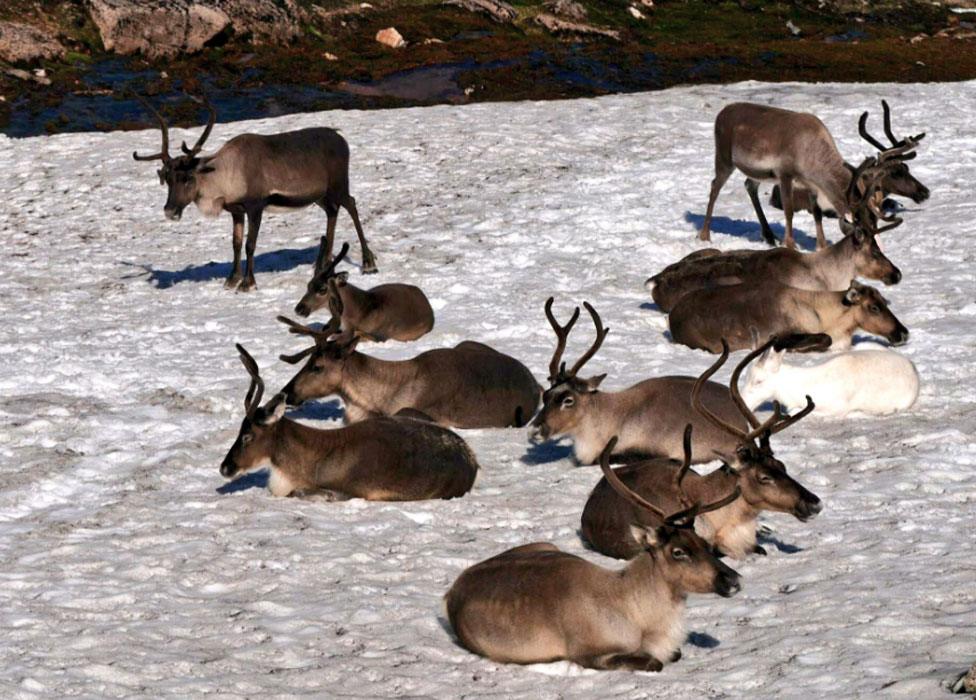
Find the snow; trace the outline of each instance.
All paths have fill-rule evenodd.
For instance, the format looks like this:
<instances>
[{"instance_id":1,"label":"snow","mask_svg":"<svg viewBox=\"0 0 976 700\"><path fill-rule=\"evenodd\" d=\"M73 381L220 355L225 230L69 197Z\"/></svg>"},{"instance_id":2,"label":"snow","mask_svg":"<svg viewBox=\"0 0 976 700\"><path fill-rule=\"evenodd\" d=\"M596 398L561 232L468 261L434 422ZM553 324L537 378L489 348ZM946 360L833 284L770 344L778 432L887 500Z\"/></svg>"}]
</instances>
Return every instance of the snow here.
<instances>
[{"instance_id":1,"label":"snow","mask_svg":"<svg viewBox=\"0 0 976 700\"><path fill-rule=\"evenodd\" d=\"M770 554L738 564L745 590L732 600L701 596L690 599L683 659L658 674L588 672L566 663L527 668L495 664L457 647L445 626L440 598L464 567L515 545L543 539L605 565L620 566L584 549L576 533L582 508L599 470L571 466L568 445L530 447L525 430L463 431L483 466L472 494L451 502L325 504L272 498L260 476L225 485L217 467L236 435L248 380L232 344L241 341L255 356L272 391L295 371L275 358L302 347L273 317L290 311L303 292L326 217L317 209L266 217L258 246L258 290L245 296L222 289L231 254L229 217L209 221L189 209L180 223L166 222L154 166L133 162L130 153L158 146L158 132L81 134L0 141L0 229L6 253L0 265L0 608L0 692L4 697L315 693L328 696L755 697L935 696L976 658L976 443L976 335L971 173L976 165L976 138L970 129L975 83L908 85L825 85L744 83L572 101L298 115L216 127L211 148L242 130L269 132L315 125L339 126L353 147L352 183L381 274L354 283L410 282L424 288L438 313L435 331L417 343L362 347L382 357L402 357L473 338L514 354L543 380L554 340L541 308L551 293L560 318L587 299L613 330L588 372L610 372L603 387L616 390L651 375L700 372L713 358L669 343L642 282L663 266L694 249L712 172L711 120L727 101L754 100L818 113L851 161L869 153L856 131L857 116L869 107L873 131L880 132L880 98L892 102L896 132L929 132L911 169L934 192L931 201L906 213L906 224L885 238L886 251L906 277L884 293L913 335L902 351L919 366L922 394L910 413L880 419L805 420L773 440L779 457L826 505L811 524L771 515ZM759 246L759 229L737 175L719 197L712 235L720 247ZM340 414L337 401L324 401L297 412L307 420L331 426ZM580 353L593 337L584 315L567 353ZM343 212L337 234L360 260L351 222ZM812 246L812 219L798 214L800 245Z\"/></svg>"}]
</instances>

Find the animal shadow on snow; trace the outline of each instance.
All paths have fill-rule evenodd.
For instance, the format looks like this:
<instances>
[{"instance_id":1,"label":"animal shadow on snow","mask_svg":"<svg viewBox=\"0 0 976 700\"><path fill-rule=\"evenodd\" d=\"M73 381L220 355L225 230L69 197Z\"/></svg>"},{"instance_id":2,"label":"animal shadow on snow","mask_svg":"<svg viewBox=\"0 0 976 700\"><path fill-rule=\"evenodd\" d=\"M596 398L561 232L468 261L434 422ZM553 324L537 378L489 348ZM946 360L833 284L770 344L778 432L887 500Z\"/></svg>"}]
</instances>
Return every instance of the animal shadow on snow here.
<instances>
[{"instance_id":1,"label":"animal shadow on snow","mask_svg":"<svg viewBox=\"0 0 976 700\"><path fill-rule=\"evenodd\" d=\"M692 632L688 634L687 643L693 646L706 649L711 649L720 645L720 640L706 633L696 632Z\"/></svg>"},{"instance_id":2,"label":"animal shadow on snow","mask_svg":"<svg viewBox=\"0 0 976 700\"><path fill-rule=\"evenodd\" d=\"M727 217L713 216L710 229L712 233L724 234L756 242L764 242L761 234L762 228L758 222L740 220ZM794 226L793 230L795 239L798 247L810 250L815 249L816 239L808 235L801 229ZM696 214L686 211L684 218L686 222L693 224L696 232L701 230L704 220L704 215ZM786 233L783 224L770 223L770 227L774 234L781 242Z\"/></svg>"},{"instance_id":3,"label":"animal shadow on snow","mask_svg":"<svg viewBox=\"0 0 976 700\"><path fill-rule=\"evenodd\" d=\"M344 416L344 409L339 399L333 399L326 402L307 402L300 407L291 410L287 413L289 418L301 418L309 420L322 421L330 421L341 420Z\"/></svg>"},{"instance_id":4,"label":"animal shadow on snow","mask_svg":"<svg viewBox=\"0 0 976 700\"><path fill-rule=\"evenodd\" d=\"M162 290L184 282L201 282L226 279L232 272L232 261L218 263L213 261L198 265L191 265L179 270L167 270L154 268L153 265L123 261L125 265L142 268L148 276L148 281ZM255 255L255 274L288 271L304 265L313 265L318 253L318 244L306 248L298 249L287 248Z\"/></svg>"},{"instance_id":5,"label":"animal shadow on snow","mask_svg":"<svg viewBox=\"0 0 976 700\"><path fill-rule=\"evenodd\" d=\"M645 302L640 304L639 308L643 310L655 311L663 313L660 307L656 303L652 302Z\"/></svg>"},{"instance_id":6,"label":"animal shadow on snow","mask_svg":"<svg viewBox=\"0 0 976 700\"><path fill-rule=\"evenodd\" d=\"M573 448L571 444L561 444L552 440L541 443L532 443L520 461L524 464L531 465L552 463L564 459L571 458L573 453Z\"/></svg>"},{"instance_id":7,"label":"animal shadow on snow","mask_svg":"<svg viewBox=\"0 0 976 700\"><path fill-rule=\"evenodd\" d=\"M254 488L266 488L269 480L269 474L266 469L261 471L249 473L239 478L229 482L217 488L216 492L222 495L226 495Z\"/></svg>"}]
</instances>

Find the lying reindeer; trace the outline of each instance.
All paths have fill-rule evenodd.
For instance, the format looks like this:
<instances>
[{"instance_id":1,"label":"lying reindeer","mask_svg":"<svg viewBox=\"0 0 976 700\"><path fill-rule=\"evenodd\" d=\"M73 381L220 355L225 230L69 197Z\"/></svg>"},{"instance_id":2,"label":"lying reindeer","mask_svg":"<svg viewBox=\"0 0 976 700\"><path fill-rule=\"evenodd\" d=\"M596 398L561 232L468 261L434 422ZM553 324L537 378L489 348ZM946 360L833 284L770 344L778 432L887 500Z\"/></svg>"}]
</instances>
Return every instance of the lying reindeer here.
<instances>
[{"instance_id":1,"label":"lying reindeer","mask_svg":"<svg viewBox=\"0 0 976 700\"><path fill-rule=\"evenodd\" d=\"M183 154L174 158L169 154L168 124L145 99L139 98L145 108L154 115L163 134L160 153L144 156L133 153L134 159L141 161L162 160L162 167L158 172L160 183L169 187L164 212L168 219L179 220L185 207L193 202L205 216L216 217L223 211L230 212L233 222L233 266L224 286L245 291L255 288L254 253L264 210L296 210L315 203L327 213L326 256L330 260L339 208L344 207L352 217L362 250L364 273L376 272L375 258L369 249L358 215L355 200L349 193L349 148L345 139L335 130L328 128L310 128L270 135L242 134L231 139L211 156L199 155L216 121L216 110L204 99L210 116L203 133L191 149L182 143ZM246 269L242 278L240 267L245 218L248 224Z\"/></svg>"},{"instance_id":2,"label":"lying reindeer","mask_svg":"<svg viewBox=\"0 0 976 700\"><path fill-rule=\"evenodd\" d=\"M723 466L703 477L691 471L692 425L687 425L684 436L684 458L682 462L660 458L628 465L615 470L615 476L642 499L665 511L687 506L691 500L709 501L738 488L743 497L699 517L697 532L722 554L739 560L751 553L765 554L765 550L756 543L757 516L764 511L790 513L803 522L815 517L822 508L820 499L789 476L783 463L775 457L770 445L770 436L794 424L813 409L812 402L794 416L783 419L777 407L772 418L761 424L745 403L739 403L740 409L753 428L748 432L716 417L701 405L701 389L705 381L723 365L728 356L728 351L698 379L692 401L697 411L717 427L728 432L739 443L734 453L722 456ZM624 498L603 477L592 491L582 514L581 531L583 538L593 549L611 557L628 559L640 553L645 545L648 532L652 533L662 522L654 513ZM771 345L771 341L741 361L733 376L737 379L743 367Z\"/></svg>"},{"instance_id":3,"label":"lying reindeer","mask_svg":"<svg viewBox=\"0 0 976 700\"><path fill-rule=\"evenodd\" d=\"M651 503L640 503L665 523L648 535L646 547L622 570L609 570L562 551L551 543L536 543L517 547L465 569L445 596L447 615L460 642L466 649L499 662L527 664L567 659L587 668L661 671L665 662L679 660L684 636L683 615L688 593L715 593L727 598L740 591L739 574L717 559L708 544L695 534L692 526L695 516L723 506L738 495L737 491L714 504L694 506L668 515ZM615 443L612 439L601 453L601 466L611 483L627 492L613 477L608 462Z\"/></svg>"},{"instance_id":4,"label":"lying reindeer","mask_svg":"<svg viewBox=\"0 0 976 700\"><path fill-rule=\"evenodd\" d=\"M364 290L348 283L348 272L335 273L335 267L345 256L349 248L348 244L344 244L338 256L330 263L325 262L326 243L323 237L313 277L307 286L307 291L294 309L300 316L307 317L314 311L324 307L341 319L341 328L362 338L379 342L388 340L409 341L419 338L431 331L434 324L434 313L424 292L416 286L397 283L385 284Z\"/></svg>"},{"instance_id":5,"label":"lying reindeer","mask_svg":"<svg viewBox=\"0 0 976 700\"><path fill-rule=\"evenodd\" d=\"M273 495L335 500L356 497L372 500L402 501L460 497L471 489L479 467L476 458L462 438L442 427L408 418L372 418L348 427L332 430L320 430L303 425L284 417L285 399L278 393L264 406L260 405L264 387L257 364L241 345L237 345L243 364L252 378L245 400L246 415L237 438L221 464L220 474L231 479L269 464L271 469L269 488Z\"/></svg>"},{"instance_id":6,"label":"lying reindeer","mask_svg":"<svg viewBox=\"0 0 976 700\"><path fill-rule=\"evenodd\" d=\"M282 390L289 405L297 405L316 398L337 395L345 402L345 422L354 423L373 415L394 415L406 409L412 415L457 428L521 427L532 417L538 405L541 389L529 370L517 360L480 343L465 341L452 348L429 350L409 360L384 360L356 352L359 338L349 333L338 334L339 320L334 317L325 329L318 331L283 317L277 318L291 327L291 332L312 337L316 345L291 356L281 355L283 361L294 364L308 356L306 364Z\"/></svg>"},{"instance_id":7,"label":"lying reindeer","mask_svg":"<svg viewBox=\"0 0 976 700\"><path fill-rule=\"evenodd\" d=\"M915 402L919 391L919 378L914 363L900 354L886 350L855 350L834 355L825 361L811 366L795 366L783 362L783 353L769 347L749 369L742 392L747 405L756 406L767 400L776 400L789 410L801 404L805 395L813 396L818 415L843 417L851 413L882 415L909 409Z\"/></svg>"},{"instance_id":8,"label":"lying reindeer","mask_svg":"<svg viewBox=\"0 0 976 700\"><path fill-rule=\"evenodd\" d=\"M858 329L884 337L893 345L901 345L908 341L909 332L889 309L886 301L877 290L852 280L847 291L811 291L788 287L762 280L756 280L744 284L708 289L683 297L675 306L669 316L669 327L674 342L715 353L721 352L723 339L727 340L732 350L748 349L753 345L753 334L762 341L774 336L800 333L829 335L832 340L830 348L843 349L850 346L853 334Z\"/></svg>"},{"instance_id":9,"label":"lying reindeer","mask_svg":"<svg viewBox=\"0 0 976 700\"><path fill-rule=\"evenodd\" d=\"M929 189L912 175L908 166L904 161L913 158L913 154L900 161L896 161L891 168L887 170L880 186L880 199L884 200L889 195L907 197L916 203L922 203L930 197ZM818 250L826 245L822 222L824 216L836 218L838 214L832 210L823 211L817 203L816 194L798 184L793 190L792 211L807 211L813 214L816 226ZM890 120L890 108L886 101L882 100L884 119L884 131L891 145L886 146L868 132L866 127L868 112L863 112L859 120L859 132L863 139L882 152L903 146L907 139L897 139L892 132ZM774 208L784 209L779 185L774 185L769 202ZM757 214L764 229L769 229L757 197L753 200ZM921 140L924 134L919 134L911 138L916 143ZM854 171L854 166L845 163L849 170ZM751 188L750 181L746 181L747 190Z\"/></svg>"},{"instance_id":10,"label":"lying reindeer","mask_svg":"<svg viewBox=\"0 0 976 700\"><path fill-rule=\"evenodd\" d=\"M598 387L607 375L584 378L577 375L588 360L594 356L608 333L596 311L588 303L584 303L596 328L596 340L568 371L561 361L569 333L581 314L578 306L567 325L561 326L552 314L553 297L545 303L545 314L557 337L557 343L549 368L549 387L543 395L543 408L532 423L534 440L546 440L566 435L573 439L575 457L581 465L595 464L602 448L613 435L619 436L615 460L631 460L658 456L676 458L682 456L682 428L689 423L693 423L697 439L694 446L693 462L712 461L715 450L725 453L734 451L736 445L724 431L717 429L693 410L690 397L695 384L695 377L670 376L647 379L621 391L600 391ZM741 423L742 416L728 389L718 383L708 382L702 389L705 403L717 414L730 423Z\"/></svg>"},{"instance_id":11,"label":"lying reindeer","mask_svg":"<svg viewBox=\"0 0 976 700\"><path fill-rule=\"evenodd\" d=\"M794 249L738 250L723 253L714 249L698 250L646 280L645 286L660 309L668 313L686 295L703 289L733 285L755 280L773 281L780 285L810 290L842 291L847 289L851 279L858 277L880 280L887 284L896 284L901 280L902 274L883 253L875 236L900 225L901 219L887 217L877 210L873 196L879 186L883 170L875 169L868 174L870 182L855 214L856 222L853 230L837 243L813 253L802 253ZM860 174L866 174L873 162L869 159L859 167ZM875 224L880 216L891 223L880 227Z\"/></svg>"}]
</instances>

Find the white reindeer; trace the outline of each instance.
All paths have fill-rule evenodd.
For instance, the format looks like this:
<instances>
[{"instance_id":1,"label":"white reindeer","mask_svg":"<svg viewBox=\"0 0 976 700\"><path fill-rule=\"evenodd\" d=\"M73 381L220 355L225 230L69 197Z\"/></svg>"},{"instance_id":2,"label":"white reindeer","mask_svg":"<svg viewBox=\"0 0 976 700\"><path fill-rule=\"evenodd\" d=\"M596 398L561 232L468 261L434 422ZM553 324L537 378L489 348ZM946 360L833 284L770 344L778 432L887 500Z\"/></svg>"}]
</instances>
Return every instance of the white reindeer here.
<instances>
[{"instance_id":1,"label":"white reindeer","mask_svg":"<svg viewBox=\"0 0 976 700\"><path fill-rule=\"evenodd\" d=\"M872 415L885 415L910 408L916 400L919 392L919 377L915 366L911 361L898 353L887 350L856 350L843 352L813 366L800 366L783 363L784 352L777 352L771 348L750 366L741 394L749 407L755 407L767 400L776 400L789 410L806 406L808 396L812 398L816 406L815 412L821 415L842 417L855 412Z\"/></svg>"}]
</instances>

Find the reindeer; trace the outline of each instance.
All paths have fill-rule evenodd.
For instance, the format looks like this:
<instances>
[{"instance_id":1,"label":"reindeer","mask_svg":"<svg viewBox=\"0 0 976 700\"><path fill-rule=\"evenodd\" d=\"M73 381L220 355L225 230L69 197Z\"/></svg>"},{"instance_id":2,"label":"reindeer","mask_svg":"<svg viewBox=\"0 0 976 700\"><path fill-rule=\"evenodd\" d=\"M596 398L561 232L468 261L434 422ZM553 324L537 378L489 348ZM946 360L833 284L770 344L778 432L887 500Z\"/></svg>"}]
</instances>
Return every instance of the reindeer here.
<instances>
[{"instance_id":1,"label":"reindeer","mask_svg":"<svg viewBox=\"0 0 976 700\"><path fill-rule=\"evenodd\" d=\"M434 324L434 313L424 292L416 286L396 283L385 284L364 290L348 283L348 272L335 273L335 267L346 255L350 245L344 243L339 255L328 264L325 260L326 242L323 236L313 278L307 285L307 291L295 308L296 313L304 317L323 307L330 309L331 313L341 319L341 328L362 338L379 342L388 340L409 341L417 339L430 332Z\"/></svg>"},{"instance_id":2,"label":"reindeer","mask_svg":"<svg viewBox=\"0 0 976 700\"><path fill-rule=\"evenodd\" d=\"M670 333L674 341L695 349L703 349L715 353L721 352L723 338L733 350L750 349L756 336L761 341L773 336L795 334L827 334L831 340L829 347L843 350L851 345L853 333L859 329L885 337L893 346L907 343L909 332L889 309L886 301L876 289L852 280L846 291L812 291L793 288L762 280L754 280L743 284L705 289L681 298L669 315Z\"/></svg>"},{"instance_id":3,"label":"reindeer","mask_svg":"<svg viewBox=\"0 0 976 700\"><path fill-rule=\"evenodd\" d=\"M884 200L889 195L908 197L918 204L927 200L930 195L929 189L912 175L907 164L902 161L896 161L886 172L880 188L880 199ZM806 210L813 214L817 229L818 248L825 242L822 225L823 216L836 217L837 213L831 210L824 211L818 206L815 194L801 186L796 186L793 191L793 211ZM869 114L866 110L859 119L859 132L861 137L881 152L899 147L905 143L905 139L897 139L892 132L890 121L890 108L886 101L882 100L884 119L884 131L891 145L886 146L867 131L866 125ZM777 184L773 189L769 200L771 205L779 209L783 209L782 196ZM757 206L756 211L767 237L765 230L769 228L761 208ZM916 143L925 135L920 134L912 137ZM853 165L845 163L849 170L854 171ZM881 209L887 208L882 204ZM913 155L904 159L910 159Z\"/></svg>"},{"instance_id":4,"label":"reindeer","mask_svg":"<svg viewBox=\"0 0 976 700\"><path fill-rule=\"evenodd\" d=\"M814 517L823 509L820 499L789 476L783 463L774 457L769 438L798 421L814 408L811 400L800 413L784 419L777 404L771 419L762 424L738 394L737 381L743 367L771 346L770 342L745 357L735 370L732 388L740 410L751 426L748 431L719 419L701 404L701 387L727 360L728 350L698 379L692 400L695 409L716 427L729 433L738 444L733 454L719 455L724 461L720 468L702 477L691 470L692 424L685 428L683 461L656 458L615 469L615 476L641 498L664 510L688 506L691 500L704 501L717 500L718 496L739 489L742 497L699 517L697 532L721 553L740 560L750 553L767 554L756 542L756 526L759 513L765 511L790 513L803 523ZM629 502L603 477L591 492L581 518L581 536L593 549L611 557L629 559L639 554L645 545L646 536L662 524L653 512Z\"/></svg>"},{"instance_id":5,"label":"reindeer","mask_svg":"<svg viewBox=\"0 0 976 700\"><path fill-rule=\"evenodd\" d=\"M681 458L682 452L682 431L684 424L693 423L697 438L694 447L693 462L711 461L714 451L734 452L735 446L724 431L717 429L693 410L691 400L695 377L669 376L647 379L621 391L600 391L599 387L606 375L583 378L578 373L597 352L609 331L603 324L598 314L588 302L583 302L596 328L596 340L568 371L561 361L569 334L581 314L578 306L566 326L560 325L552 313L553 297L545 302L545 314L557 337L557 344L549 366L549 388L543 393L543 408L532 423L532 439L538 441L567 436L572 438L576 460L583 465L595 464L603 445L614 435L618 436L616 460L632 460L653 457ZM704 402L717 414L730 423L742 422L742 416L728 389L717 383L707 382L702 389Z\"/></svg>"},{"instance_id":6,"label":"reindeer","mask_svg":"<svg viewBox=\"0 0 976 700\"><path fill-rule=\"evenodd\" d=\"M369 249L359 218L355 200L349 193L349 146L336 129L310 128L270 135L242 134L231 139L212 155L199 155L216 121L216 111L207 99L202 100L209 112L209 120L202 134L191 149L182 143L183 154L174 158L169 154L168 125L161 115L141 96L140 101L158 122L162 133L161 152L150 155L132 154L136 161L162 160L162 167L158 171L160 183L169 186L164 212L168 219L178 221L185 207L193 202L205 216L216 217L223 211L230 212L233 222L233 266L224 286L248 292L256 287L254 276L254 252L264 210L295 210L315 203L327 213L325 260L331 260L335 227L340 205L348 211L353 220L362 250L364 273L376 272L375 258ZM240 267L245 217L248 223L246 270L242 278Z\"/></svg>"},{"instance_id":7,"label":"reindeer","mask_svg":"<svg viewBox=\"0 0 976 700\"><path fill-rule=\"evenodd\" d=\"M647 501L639 502L663 521L661 526L647 534L645 548L622 570L605 569L547 543L535 543L515 548L465 569L445 596L447 616L460 643L468 650L499 662L526 664L567 659L587 668L661 671L665 661L676 661L681 657L680 645L684 638L683 615L688 593L714 593L727 598L740 591L739 574L717 559L708 544L695 534L692 526L695 516L720 507L740 495L735 491L727 497L709 505L697 505L669 514ZM608 463L615 444L612 439L602 451L600 463L608 479L627 497L635 496L613 476Z\"/></svg>"},{"instance_id":8,"label":"reindeer","mask_svg":"<svg viewBox=\"0 0 976 700\"><path fill-rule=\"evenodd\" d=\"M686 294L718 286L729 286L757 280L772 281L779 285L816 291L820 290L841 291L847 289L851 279L859 276L882 281L886 284L897 284L902 278L901 272L882 252L876 236L901 224L903 220L878 212L873 195L879 185L883 171L876 168L871 172L871 180L855 214L856 225L840 242L812 253L802 253L795 249L739 250L726 253L697 251L646 280L645 286L660 309L669 313ZM874 164L874 159L867 159L858 169L860 176ZM878 217L890 223L877 226Z\"/></svg>"},{"instance_id":9,"label":"reindeer","mask_svg":"<svg viewBox=\"0 0 976 700\"><path fill-rule=\"evenodd\" d=\"M884 415L909 409L917 400L919 389L918 372L910 359L890 350L856 350L833 355L825 361L812 366L798 366L785 363L781 352L769 347L750 368L741 393L748 406L755 406L768 399L775 399L789 409L801 403L807 393L815 398L818 415L843 417L851 413L860 413L870 415Z\"/></svg>"},{"instance_id":10,"label":"reindeer","mask_svg":"<svg viewBox=\"0 0 976 700\"><path fill-rule=\"evenodd\" d=\"M470 490L475 480L479 466L474 455L462 438L440 426L403 417L376 417L338 430L320 430L306 426L284 417L286 399L279 393L261 407L264 386L257 364L242 346L237 344L241 359L252 379L245 399L245 416L237 438L219 467L221 475L230 479L270 464L269 488L273 495L332 500L356 497L372 500L402 501L460 497Z\"/></svg>"},{"instance_id":11,"label":"reindeer","mask_svg":"<svg viewBox=\"0 0 976 700\"><path fill-rule=\"evenodd\" d=\"M344 401L346 423L355 423L371 415L393 415L406 409L411 415L458 428L520 427L536 412L541 389L529 370L517 360L481 343L465 341L452 348L430 350L408 360L385 360L368 356L356 351L359 338L351 333L338 333L339 321L335 316L323 330L315 330L279 315L278 320L290 326L291 332L313 338L315 345L293 355L281 355L283 361L294 365L307 357L306 364L282 390L289 405L298 405L309 400L336 394Z\"/></svg>"},{"instance_id":12,"label":"reindeer","mask_svg":"<svg viewBox=\"0 0 976 700\"><path fill-rule=\"evenodd\" d=\"M843 219L849 219L850 208L846 195L850 188L852 175L825 125L815 115L748 103L733 103L722 109L715 120L715 176L712 182L705 218L699 236L700 240L709 241L711 220L717 196L736 167L746 175L746 188L763 226L763 238L771 245L777 244L762 212L758 197L759 181L778 180L783 201L786 226L784 245L790 248L795 247L792 225L793 209L793 186L795 182L816 193L817 204L822 210L831 208ZM878 157L881 162L905 161L915 156L913 152L924 133L904 140L899 146L883 150ZM821 228L818 233L818 248L827 245Z\"/></svg>"}]
</instances>

